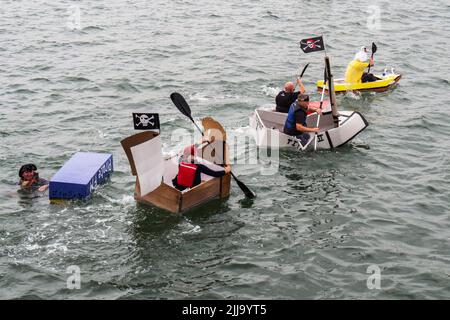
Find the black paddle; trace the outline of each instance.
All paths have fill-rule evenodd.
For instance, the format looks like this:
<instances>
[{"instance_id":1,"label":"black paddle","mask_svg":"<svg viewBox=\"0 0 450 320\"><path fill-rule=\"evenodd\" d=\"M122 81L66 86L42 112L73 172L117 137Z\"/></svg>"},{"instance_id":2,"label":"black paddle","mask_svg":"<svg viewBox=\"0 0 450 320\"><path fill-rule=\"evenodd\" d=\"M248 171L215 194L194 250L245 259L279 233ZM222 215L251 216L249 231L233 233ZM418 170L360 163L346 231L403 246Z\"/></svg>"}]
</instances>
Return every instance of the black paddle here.
<instances>
[{"instance_id":1,"label":"black paddle","mask_svg":"<svg viewBox=\"0 0 450 320\"><path fill-rule=\"evenodd\" d=\"M302 71L300 75L300 77L301 79L306 70L309 65L309 63L306 65L305 66Z\"/></svg>"},{"instance_id":2,"label":"black paddle","mask_svg":"<svg viewBox=\"0 0 450 320\"><path fill-rule=\"evenodd\" d=\"M377 51L377 47L375 43L373 41L372 43L372 52L371 57L373 60L373 57L376 51ZM368 74L370 71L371 66L369 64Z\"/></svg>"},{"instance_id":3,"label":"black paddle","mask_svg":"<svg viewBox=\"0 0 450 320\"><path fill-rule=\"evenodd\" d=\"M300 80L304 74L306 70L309 65L309 63L306 65L305 66L302 71L300 75ZM296 82L294 87L294 91L297 85L297 82Z\"/></svg>"},{"instance_id":4,"label":"black paddle","mask_svg":"<svg viewBox=\"0 0 450 320\"><path fill-rule=\"evenodd\" d=\"M182 95L176 92L175 92L170 95L171 99L179 111L190 119L201 133L203 137L204 135L203 131L198 127L198 126L193 119L191 115L191 111L189 106L186 101ZM255 193L254 193L242 182L231 172L231 174L242 191L244 192L245 196L251 199L256 197Z\"/></svg>"}]
</instances>

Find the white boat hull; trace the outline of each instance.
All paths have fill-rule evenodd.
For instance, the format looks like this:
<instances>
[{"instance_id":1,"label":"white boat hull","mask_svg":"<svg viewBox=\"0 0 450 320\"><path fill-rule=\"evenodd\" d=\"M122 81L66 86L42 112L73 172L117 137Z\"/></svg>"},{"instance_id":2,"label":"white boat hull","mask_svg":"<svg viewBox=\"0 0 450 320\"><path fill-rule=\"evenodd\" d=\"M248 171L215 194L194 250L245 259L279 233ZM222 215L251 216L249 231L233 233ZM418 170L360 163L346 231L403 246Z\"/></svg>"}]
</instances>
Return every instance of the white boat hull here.
<instances>
[{"instance_id":1,"label":"white boat hull","mask_svg":"<svg viewBox=\"0 0 450 320\"><path fill-rule=\"evenodd\" d=\"M283 133L284 125L288 114L274 111L271 109L256 109L254 113L250 116L250 123L257 146L263 148L294 148L301 151L314 147L315 133L310 133L310 140L303 145L301 141L295 137ZM332 149L343 145L351 140L368 126L368 122L365 119L359 112L347 111L341 111L339 114L339 126L334 128L331 111L323 113L320 118L319 128L322 130L317 134L317 149ZM307 127L317 127L317 112L307 116Z\"/></svg>"}]
</instances>

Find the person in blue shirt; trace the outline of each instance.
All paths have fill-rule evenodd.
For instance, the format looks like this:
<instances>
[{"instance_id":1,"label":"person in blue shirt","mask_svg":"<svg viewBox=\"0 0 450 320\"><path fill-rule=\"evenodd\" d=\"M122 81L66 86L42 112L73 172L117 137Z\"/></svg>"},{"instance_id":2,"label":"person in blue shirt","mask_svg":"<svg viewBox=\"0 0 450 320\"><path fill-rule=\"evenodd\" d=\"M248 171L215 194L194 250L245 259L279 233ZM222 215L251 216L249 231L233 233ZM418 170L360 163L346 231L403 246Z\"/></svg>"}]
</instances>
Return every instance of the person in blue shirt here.
<instances>
[{"instance_id":1,"label":"person in blue shirt","mask_svg":"<svg viewBox=\"0 0 450 320\"><path fill-rule=\"evenodd\" d=\"M320 132L318 127L311 128L307 126L306 120L308 111L316 112L320 114L321 112L320 108L309 106L309 96L304 94L300 94L295 102L291 104L285 124L283 132L288 135L294 136L302 141L303 146L309 141L311 132Z\"/></svg>"}]
</instances>

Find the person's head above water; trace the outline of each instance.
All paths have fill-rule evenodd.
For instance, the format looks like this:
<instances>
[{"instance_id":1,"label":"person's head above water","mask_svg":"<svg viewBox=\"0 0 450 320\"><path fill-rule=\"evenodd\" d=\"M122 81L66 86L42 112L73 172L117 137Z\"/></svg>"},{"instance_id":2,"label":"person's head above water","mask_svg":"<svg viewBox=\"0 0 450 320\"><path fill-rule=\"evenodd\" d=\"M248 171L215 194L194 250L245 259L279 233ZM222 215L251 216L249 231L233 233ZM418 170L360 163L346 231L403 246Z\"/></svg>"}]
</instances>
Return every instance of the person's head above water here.
<instances>
[{"instance_id":1,"label":"person's head above water","mask_svg":"<svg viewBox=\"0 0 450 320\"><path fill-rule=\"evenodd\" d=\"M49 186L48 181L40 178L37 169L36 165L29 163L31 164L26 164L21 167L18 174L20 178L19 184L22 189L28 189L33 191L37 190L41 192L46 191Z\"/></svg>"},{"instance_id":2,"label":"person's head above water","mask_svg":"<svg viewBox=\"0 0 450 320\"><path fill-rule=\"evenodd\" d=\"M24 180L31 180L34 176L37 169L37 167L33 164L24 164L19 170L19 177Z\"/></svg>"},{"instance_id":3,"label":"person's head above water","mask_svg":"<svg viewBox=\"0 0 450 320\"><path fill-rule=\"evenodd\" d=\"M287 92L294 92L294 88L295 88L294 84L291 82L286 82L284 86L284 91Z\"/></svg>"}]
</instances>

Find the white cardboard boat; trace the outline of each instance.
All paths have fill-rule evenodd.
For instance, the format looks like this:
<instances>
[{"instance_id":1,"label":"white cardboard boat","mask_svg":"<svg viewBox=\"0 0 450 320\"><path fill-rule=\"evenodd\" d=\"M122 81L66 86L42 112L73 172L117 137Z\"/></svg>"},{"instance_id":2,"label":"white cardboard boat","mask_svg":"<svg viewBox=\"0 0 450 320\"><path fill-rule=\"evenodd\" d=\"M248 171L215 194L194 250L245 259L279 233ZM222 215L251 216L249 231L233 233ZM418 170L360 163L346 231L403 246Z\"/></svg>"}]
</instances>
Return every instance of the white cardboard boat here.
<instances>
[{"instance_id":1,"label":"white cardboard boat","mask_svg":"<svg viewBox=\"0 0 450 320\"><path fill-rule=\"evenodd\" d=\"M318 124L318 113L309 114L306 119L307 127L319 127L320 131L316 134L310 132L310 139L304 143L295 137L283 133L285 122L287 117L287 113L280 113L271 108L262 109L257 109L250 116L250 125L253 130L255 140L258 146L264 148L283 148L287 147L294 148L301 151L311 148L316 149L332 149L346 144L367 127L368 123L361 113L352 111L337 111L333 77L332 74L329 59L326 55L325 60L325 65L329 92L331 92L330 99L330 105L323 108ZM324 96L322 94L322 101Z\"/></svg>"},{"instance_id":2,"label":"white cardboard boat","mask_svg":"<svg viewBox=\"0 0 450 320\"><path fill-rule=\"evenodd\" d=\"M314 147L315 134L311 132L309 141L304 144L297 138L283 133L284 125L288 114L275 111L270 108L263 108L254 110L256 111L250 115L250 125L253 130L254 137L257 145L263 148L283 148L287 147L294 148L301 151ZM350 141L368 126L366 119L358 112L350 111L340 111L339 116L339 126L335 128L331 111L326 111L321 114L318 127L322 130L317 134L317 149L332 149L343 145ZM307 127L316 127L318 114L314 113L307 116Z\"/></svg>"}]
</instances>

